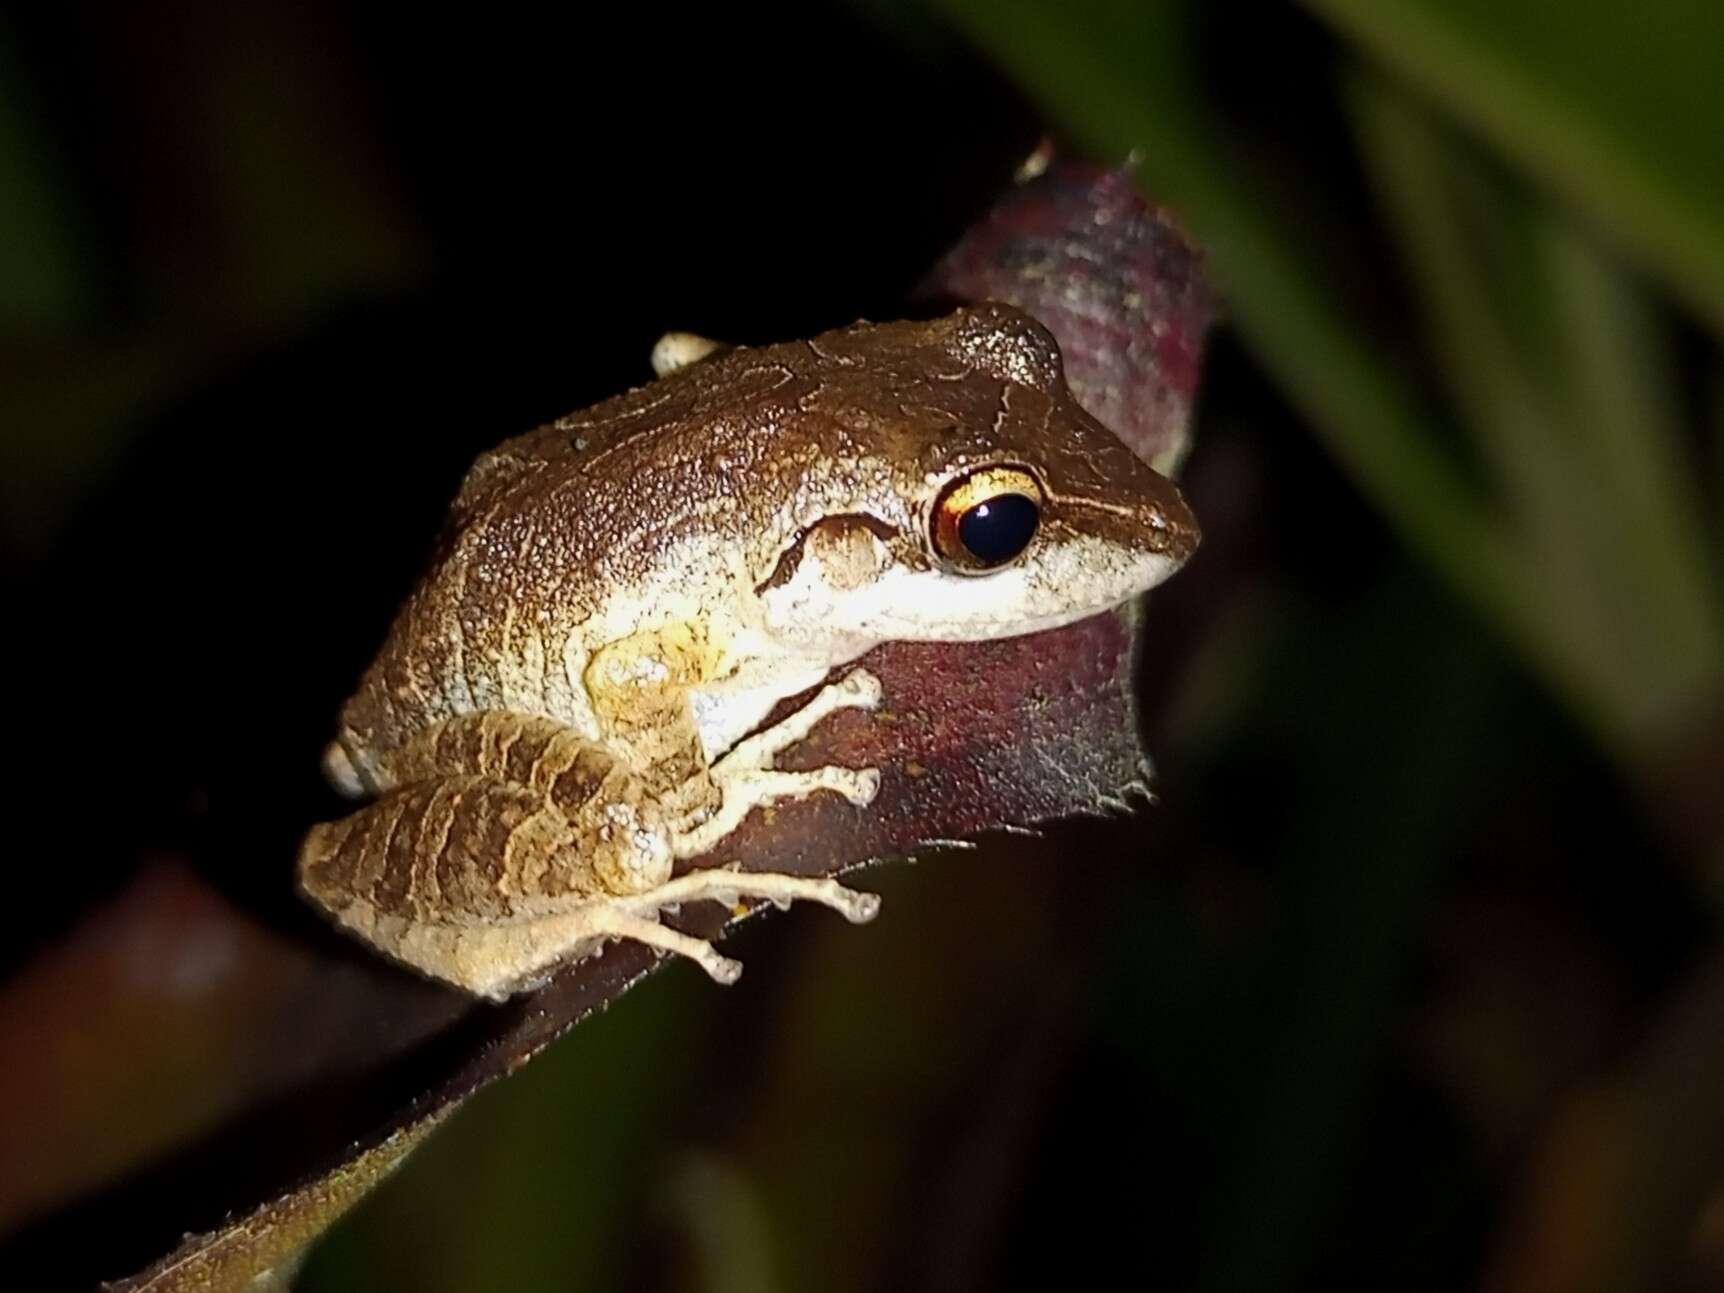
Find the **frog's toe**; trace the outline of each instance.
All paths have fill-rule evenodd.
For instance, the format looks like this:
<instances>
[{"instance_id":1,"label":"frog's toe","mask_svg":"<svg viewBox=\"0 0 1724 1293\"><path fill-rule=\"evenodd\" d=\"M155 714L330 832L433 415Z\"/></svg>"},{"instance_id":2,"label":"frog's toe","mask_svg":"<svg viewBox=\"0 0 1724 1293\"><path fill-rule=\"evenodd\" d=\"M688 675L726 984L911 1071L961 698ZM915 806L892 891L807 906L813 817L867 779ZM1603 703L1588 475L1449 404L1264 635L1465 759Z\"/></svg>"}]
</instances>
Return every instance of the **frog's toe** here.
<instances>
[{"instance_id":1,"label":"frog's toe","mask_svg":"<svg viewBox=\"0 0 1724 1293\"><path fill-rule=\"evenodd\" d=\"M651 354L651 364L656 376L663 377L699 362L726 348L723 343L690 332L674 331L663 334L654 345Z\"/></svg>"},{"instance_id":2,"label":"frog's toe","mask_svg":"<svg viewBox=\"0 0 1724 1293\"><path fill-rule=\"evenodd\" d=\"M875 919L880 910L881 902L879 895L873 893L852 890L839 886L840 892L850 900L842 905L835 902L834 905L846 919L855 924L867 923Z\"/></svg>"},{"instance_id":3,"label":"frog's toe","mask_svg":"<svg viewBox=\"0 0 1724 1293\"><path fill-rule=\"evenodd\" d=\"M883 698L883 686L880 679L868 669L857 668L834 686L850 706L869 709L877 708Z\"/></svg>"},{"instance_id":4,"label":"frog's toe","mask_svg":"<svg viewBox=\"0 0 1724 1293\"><path fill-rule=\"evenodd\" d=\"M726 986L733 985L741 976L743 968L741 961L714 952L711 957L701 959L700 965L716 983Z\"/></svg>"},{"instance_id":5,"label":"frog's toe","mask_svg":"<svg viewBox=\"0 0 1724 1293\"><path fill-rule=\"evenodd\" d=\"M867 806L876 798L881 784L881 772L876 768L858 769L833 769L832 772L848 774L832 788L842 793L848 802L857 807Z\"/></svg>"}]
</instances>

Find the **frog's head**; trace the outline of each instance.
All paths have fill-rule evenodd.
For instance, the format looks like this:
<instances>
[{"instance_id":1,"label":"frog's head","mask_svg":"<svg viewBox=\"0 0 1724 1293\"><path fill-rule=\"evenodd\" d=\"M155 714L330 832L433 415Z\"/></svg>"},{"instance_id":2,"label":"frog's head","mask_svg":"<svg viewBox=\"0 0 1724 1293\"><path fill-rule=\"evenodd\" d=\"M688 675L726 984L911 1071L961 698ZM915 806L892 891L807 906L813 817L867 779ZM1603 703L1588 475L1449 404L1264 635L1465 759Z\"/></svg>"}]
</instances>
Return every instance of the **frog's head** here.
<instances>
[{"instance_id":1,"label":"frog's head","mask_svg":"<svg viewBox=\"0 0 1724 1293\"><path fill-rule=\"evenodd\" d=\"M770 629L799 641L967 640L1012 636L1068 623L1113 607L1156 585L1176 571L1198 545L1199 528L1178 490L1077 405L1066 386L1057 345L1044 327L1014 308L987 305L926 324L862 325L817 338L812 347L832 369L810 412L829 420L821 440L845 447L836 467L804 491L805 509L760 592Z\"/></svg>"}]
</instances>

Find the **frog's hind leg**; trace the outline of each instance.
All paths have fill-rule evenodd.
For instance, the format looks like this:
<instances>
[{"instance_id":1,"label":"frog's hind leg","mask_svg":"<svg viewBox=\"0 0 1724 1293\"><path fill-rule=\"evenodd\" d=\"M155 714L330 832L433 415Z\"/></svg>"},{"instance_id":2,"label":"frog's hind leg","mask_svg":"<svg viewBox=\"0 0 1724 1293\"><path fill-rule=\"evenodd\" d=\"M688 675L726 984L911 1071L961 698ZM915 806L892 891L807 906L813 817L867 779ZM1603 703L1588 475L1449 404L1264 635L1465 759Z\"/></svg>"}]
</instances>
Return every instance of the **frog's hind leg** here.
<instances>
[{"instance_id":1,"label":"frog's hind leg","mask_svg":"<svg viewBox=\"0 0 1724 1293\"><path fill-rule=\"evenodd\" d=\"M588 900L575 911L539 922L550 935L548 945L587 946L606 939L626 939L694 961L716 982L730 986L741 976L742 964L719 953L709 941L669 927L657 918L662 910L692 901L713 900L732 907L739 897L752 897L786 906L796 901L810 901L836 910L852 923L866 923L875 917L881 904L878 895L850 890L831 878L713 869L690 872L641 893L602 896Z\"/></svg>"},{"instance_id":2,"label":"frog's hind leg","mask_svg":"<svg viewBox=\"0 0 1724 1293\"><path fill-rule=\"evenodd\" d=\"M657 918L660 911L687 902L710 900L732 907L740 897L758 898L784 907L796 901L812 901L837 911L854 924L872 921L881 906L878 895L851 890L828 878L708 868L688 873L641 893L611 897L586 909L583 932L589 936L625 938L696 961L718 984L733 984L741 974L742 964L718 953L711 943L663 925Z\"/></svg>"},{"instance_id":3,"label":"frog's hind leg","mask_svg":"<svg viewBox=\"0 0 1724 1293\"><path fill-rule=\"evenodd\" d=\"M636 941L654 949L682 956L697 963L715 981L724 985L735 984L742 971L741 963L718 952L709 941L681 932L663 924L653 916L637 915L628 899L595 903L587 912L586 929L591 935Z\"/></svg>"},{"instance_id":4,"label":"frog's hind leg","mask_svg":"<svg viewBox=\"0 0 1724 1293\"><path fill-rule=\"evenodd\" d=\"M852 923L867 923L877 915L880 905L879 895L851 890L832 878L714 868L691 871L645 892L615 899L612 906L629 912L654 911L689 901L714 900L730 906L740 897L758 898L784 907L797 901L813 902L833 909Z\"/></svg>"},{"instance_id":5,"label":"frog's hind leg","mask_svg":"<svg viewBox=\"0 0 1724 1293\"><path fill-rule=\"evenodd\" d=\"M703 940L659 923L658 912L686 901L754 897L779 903L814 900L858 922L872 918L879 899L817 878L710 870L672 878L671 834L626 768L607 753L548 720L498 712L450 720L396 753L389 771L411 779L337 821L314 826L302 847L298 866L300 890L341 925L407 966L476 994L498 1000L543 982L560 966L590 954L607 940L626 939L693 960L719 983L735 982L741 967ZM798 776L759 769L750 775L766 778Z\"/></svg>"},{"instance_id":6,"label":"frog's hind leg","mask_svg":"<svg viewBox=\"0 0 1724 1293\"><path fill-rule=\"evenodd\" d=\"M875 918L881 902L877 895L849 890L833 879L723 870L702 870L683 875L645 892L592 900L569 918L577 922L581 943L613 938L629 940L694 961L718 984L733 985L743 972L741 963L718 952L710 942L667 926L658 920L659 911L687 902L712 899L731 906L741 895L787 905L795 901L811 901L833 908L853 923L864 923Z\"/></svg>"}]
</instances>

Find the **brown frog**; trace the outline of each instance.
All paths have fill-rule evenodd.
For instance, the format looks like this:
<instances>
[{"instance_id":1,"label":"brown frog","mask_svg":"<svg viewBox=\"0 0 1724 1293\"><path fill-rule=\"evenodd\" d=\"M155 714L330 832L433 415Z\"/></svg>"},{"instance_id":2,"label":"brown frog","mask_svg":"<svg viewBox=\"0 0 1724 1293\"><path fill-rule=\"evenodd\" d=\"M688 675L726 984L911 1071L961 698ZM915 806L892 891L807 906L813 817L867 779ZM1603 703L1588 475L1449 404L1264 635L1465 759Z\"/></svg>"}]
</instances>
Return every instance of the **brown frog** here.
<instances>
[{"instance_id":1,"label":"brown frog","mask_svg":"<svg viewBox=\"0 0 1724 1293\"><path fill-rule=\"evenodd\" d=\"M740 965L657 919L664 908L699 899L821 902L857 922L872 918L879 900L826 879L702 867L673 878L674 863L709 853L756 807L824 792L867 806L879 786L875 768L775 769L773 759L836 709L877 706L882 687L869 672L851 669L777 724L757 730L772 709L887 640L979 640L1049 629L1118 605L1172 575L1196 546L1199 530L1178 492L1073 402L1052 337L1024 313L988 304L935 321L856 325L795 343L727 350L675 335L654 351L661 379L500 445L477 460L458 493L438 554L346 708L325 765L337 787L368 804L309 833L298 864L302 891L349 930L420 972L495 999L529 987L610 939L634 939L695 960L718 982L734 981Z\"/></svg>"}]
</instances>

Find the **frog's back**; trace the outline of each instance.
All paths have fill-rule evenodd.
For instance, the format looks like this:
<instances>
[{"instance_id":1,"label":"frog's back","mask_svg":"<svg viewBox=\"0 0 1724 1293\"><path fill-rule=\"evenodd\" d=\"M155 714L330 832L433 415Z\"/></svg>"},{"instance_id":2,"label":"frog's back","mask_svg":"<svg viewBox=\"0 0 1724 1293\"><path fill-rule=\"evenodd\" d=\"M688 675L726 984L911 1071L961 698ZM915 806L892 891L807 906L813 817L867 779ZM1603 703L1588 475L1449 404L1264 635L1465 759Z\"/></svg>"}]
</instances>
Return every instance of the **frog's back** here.
<instances>
[{"instance_id":1,"label":"frog's back","mask_svg":"<svg viewBox=\"0 0 1724 1293\"><path fill-rule=\"evenodd\" d=\"M483 454L467 473L424 577L400 611L378 656L342 712L341 753L331 753L331 777L352 791L375 790L377 761L420 730L456 715L504 707L544 715L590 730L592 711L579 681L579 660L602 643L586 641L609 589L638 587L657 571L674 568L691 584L702 553L674 550L678 536L701 529L721 514L725 534L755 537L768 549L782 508L762 506L777 491L759 487L759 476L774 461L772 431L798 422L797 403L819 384L782 363L754 362L770 352L750 351L698 365L516 437Z\"/></svg>"},{"instance_id":2,"label":"frog's back","mask_svg":"<svg viewBox=\"0 0 1724 1293\"><path fill-rule=\"evenodd\" d=\"M998 306L928 323L860 324L807 341L729 351L512 439L481 455L464 479L431 565L343 713L342 745L361 768L438 720L487 709L516 707L586 728L592 715L579 680L578 658L604 643L583 641L609 592L679 581L686 587L732 576L753 585L765 578L790 535L830 505L823 488L852 499L875 489L882 510L896 505L890 486L874 480L883 445L893 438L992 422L1001 399L1002 365L1046 364L1024 385L1058 380L1050 340L1019 344L1024 317ZM914 455L894 444L886 456L906 460ZM741 565L740 571L717 571L717 560Z\"/></svg>"}]
</instances>

